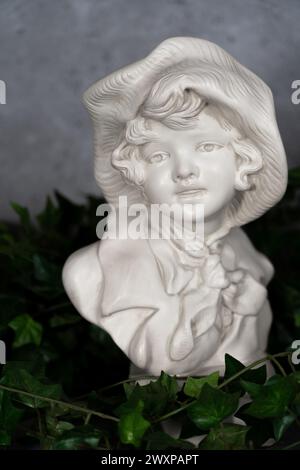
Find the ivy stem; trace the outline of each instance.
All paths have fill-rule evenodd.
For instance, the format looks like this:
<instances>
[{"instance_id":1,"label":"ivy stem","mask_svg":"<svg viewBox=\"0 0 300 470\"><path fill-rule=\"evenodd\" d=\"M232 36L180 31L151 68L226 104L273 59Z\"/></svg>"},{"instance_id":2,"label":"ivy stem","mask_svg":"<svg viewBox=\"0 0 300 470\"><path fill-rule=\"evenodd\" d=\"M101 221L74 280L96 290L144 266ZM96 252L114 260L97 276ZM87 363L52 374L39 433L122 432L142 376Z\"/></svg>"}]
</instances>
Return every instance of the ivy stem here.
<instances>
[{"instance_id":1,"label":"ivy stem","mask_svg":"<svg viewBox=\"0 0 300 470\"><path fill-rule=\"evenodd\" d=\"M109 385L101 388L97 390L97 393L100 393L104 391L110 390L110 389L118 386L123 385L127 383L135 382L141 380L149 380L158 379L158 377L154 376L141 376L139 377L132 377Z\"/></svg>"},{"instance_id":2,"label":"ivy stem","mask_svg":"<svg viewBox=\"0 0 300 470\"><path fill-rule=\"evenodd\" d=\"M281 449L282 450L288 450L297 446L300 446L300 441L297 441Z\"/></svg>"},{"instance_id":3,"label":"ivy stem","mask_svg":"<svg viewBox=\"0 0 300 470\"><path fill-rule=\"evenodd\" d=\"M88 415L87 413L86 419L85 417L84 424L87 425L88 424L92 415L91 414L90 412Z\"/></svg>"},{"instance_id":4,"label":"ivy stem","mask_svg":"<svg viewBox=\"0 0 300 470\"><path fill-rule=\"evenodd\" d=\"M288 361L293 373L297 371L296 370L292 362L290 354L288 357Z\"/></svg>"},{"instance_id":5,"label":"ivy stem","mask_svg":"<svg viewBox=\"0 0 300 470\"><path fill-rule=\"evenodd\" d=\"M35 399L42 400L54 404L66 407L73 410L90 415L94 415L100 418L109 420L119 422L119 418L86 408L73 404L63 401L55 399L49 397L45 397L41 395L35 394L17 389L0 384L0 388L9 392L31 397Z\"/></svg>"},{"instance_id":6,"label":"ivy stem","mask_svg":"<svg viewBox=\"0 0 300 470\"><path fill-rule=\"evenodd\" d=\"M40 410L37 407L36 409L37 420L38 422L38 427L40 435L42 436L44 435L42 421Z\"/></svg>"},{"instance_id":7,"label":"ivy stem","mask_svg":"<svg viewBox=\"0 0 300 470\"><path fill-rule=\"evenodd\" d=\"M233 381L237 378L242 375L247 371L269 360L274 360L274 358L281 357L285 357L290 355L292 353L288 352L281 352L283 353L278 353L273 355L269 355L265 357L254 362L240 371L235 374L221 384L218 388L222 388L224 387Z\"/></svg>"},{"instance_id":8,"label":"ivy stem","mask_svg":"<svg viewBox=\"0 0 300 470\"><path fill-rule=\"evenodd\" d=\"M111 448L108 437L104 434L104 439L106 447L106 450L110 450Z\"/></svg>"},{"instance_id":9,"label":"ivy stem","mask_svg":"<svg viewBox=\"0 0 300 470\"><path fill-rule=\"evenodd\" d=\"M278 360L273 356L271 354L269 357L269 360L273 362L277 367L280 371L283 376L286 377L287 375L285 371Z\"/></svg>"}]
</instances>

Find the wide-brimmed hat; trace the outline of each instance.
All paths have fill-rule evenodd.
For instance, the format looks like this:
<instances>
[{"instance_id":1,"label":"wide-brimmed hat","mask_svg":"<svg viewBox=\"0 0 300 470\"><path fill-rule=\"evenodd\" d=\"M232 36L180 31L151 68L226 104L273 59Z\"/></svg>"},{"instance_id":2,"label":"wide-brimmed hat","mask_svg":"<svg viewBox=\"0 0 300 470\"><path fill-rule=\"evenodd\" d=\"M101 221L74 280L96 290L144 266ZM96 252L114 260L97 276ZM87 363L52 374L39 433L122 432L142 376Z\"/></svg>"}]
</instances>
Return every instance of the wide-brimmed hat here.
<instances>
[{"instance_id":1,"label":"wide-brimmed hat","mask_svg":"<svg viewBox=\"0 0 300 470\"><path fill-rule=\"evenodd\" d=\"M119 195L127 195L129 204L141 202L141 192L137 187L127 182L118 170L113 167L111 161L112 153L121 142L127 121L134 119L154 84L165 75L177 70L181 71L181 86L192 89L213 104L224 107L235 113L247 137L251 139L263 154L263 168L256 174L251 176L253 185L250 190L239 192L228 212L227 226L242 225L260 216L280 199L285 192L287 181L287 166L285 153L277 125L272 94L268 86L257 76L238 62L230 55L217 45L202 39L186 37L175 37L163 41L145 58L116 71L95 83L84 93L83 100L92 118L94 129L95 161L95 178L107 201L117 207ZM197 74L192 73L197 69Z\"/></svg>"}]
</instances>

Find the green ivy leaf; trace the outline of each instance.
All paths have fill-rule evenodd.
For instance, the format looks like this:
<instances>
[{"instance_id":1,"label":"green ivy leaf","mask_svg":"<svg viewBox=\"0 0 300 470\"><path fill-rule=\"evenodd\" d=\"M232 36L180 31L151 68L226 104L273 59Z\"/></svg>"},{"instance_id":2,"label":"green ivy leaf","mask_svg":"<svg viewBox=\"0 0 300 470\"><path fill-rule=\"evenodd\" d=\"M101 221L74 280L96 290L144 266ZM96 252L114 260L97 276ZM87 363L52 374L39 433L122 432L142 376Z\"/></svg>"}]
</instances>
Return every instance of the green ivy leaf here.
<instances>
[{"instance_id":1,"label":"green ivy leaf","mask_svg":"<svg viewBox=\"0 0 300 470\"><path fill-rule=\"evenodd\" d=\"M150 426L150 422L142 417L142 412L144 407L144 403L140 400L132 410L122 414L118 425L120 438L122 443L127 444L131 444L135 446L135 447L139 447L143 436L146 431Z\"/></svg>"},{"instance_id":2,"label":"green ivy leaf","mask_svg":"<svg viewBox=\"0 0 300 470\"><path fill-rule=\"evenodd\" d=\"M0 446L9 446L11 443L11 437L9 433L5 431L0 429Z\"/></svg>"},{"instance_id":3,"label":"green ivy leaf","mask_svg":"<svg viewBox=\"0 0 300 470\"><path fill-rule=\"evenodd\" d=\"M74 424L73 424L69 422L57 419L55 416L47 415L46 414L46 419L45 419L47 427L48 432L52 435L61 435L61 434L74 428Z\"/></svg>"},{"instance_id":4,"label":"green ivy leaf","mask_svg":"<svg viewBox=\"0 0 300 470\"><path fill-rule=\"evenodd\" d=\"M10 368L5 365L3 377L0 381L0 384L23 391L42 396L47 398L60 399L62 395L62 390L61 385L55 384L45 384L34 377L25 369ZM17 395L19 400L26 405L33 408L39 408L49 406L49 402L41 399L28 396L21 393Z\"/></svg>"},{"instance_id":5,"label":"green ivy leaf","mask_svg":"<svg viewBox=\"0 0 300 470\"><path fill-rule=\"evenodd\" d=\"M0 389L0 445L9 445L11 440L10 435L14 430L17 424L21 418L23 413L22 411L14 406L11 401L11 398L8 392Z\"/></svg>"},{"instance_id":6,"label":"green ivy leaf","mask_svg":"<svg viewBox=\"0 0 300 470\"><path fill-rule=\"evenodd\" d=\"M245 380L240 380L241 385L246 392L250 394L251 397L255 397L259 395L261 392L263 386L255 383L249 382Z\"/></svg>"},{"instance_id":7,"label":"green ivy leaf","mask_svg":"<svg viewBox=\"0 0 300 470\"><path fill-rule=\"evenodd\" d=\"M213 387L217 387L218 385L219 376L219 372L213 372L213 373L205 377L199 378L188 377L184 387L184 393L188 396L195 398L198 398L205 383L207 383Z\"/></svg>"},{"instance_id":8,"label":"green ivy leaf","mask_svg":"<svg viewBox=\"0 0 300 470\"><path fill-rule=\"evenodd\" d=\"M285 415L287 408L294 398L297 391L297 387L293 377L286 377L274 376L259 390L255 390L254 395L252 393L253 401L245 413L260 419L281 417Z\"/></svg>"},{"instance_id":9,"label":"green ivy leaf","mask_svg":"<svg viewBox=\"0 0 300 470\"><path fill-rule=\"evenodd\" d=\"M127 400L129 400L131 396L134 391L135 387L135 384L131 383L124 383L123 386L124 390Z\"/></svg>"},{"instance_id":10,"label":"green ivy leaf","mask_svg":"<svg viewBox=\"0 0 300 470\"><path fill-rule=\"evenodd\" d=\"M243 380L259 384L264 384L267 376L266 365L253 369L247 371L240 375L236 381L234 381L227 386L232 391L240 390L240 380L243 379ZM225 369L224 380L227 380L236 374L242 371L246 367L242 363L233 357L228 354L225 354Z\"/></svg>"},{"instance_id":11,"label":"green ivy leaf","mask_svg":"<svg viewBox=\"0 0 300 470\"><path fill-rule=\"evenodd\" d=\"M281 439L285 432L295 420L295 417L289 414L273 420L273 426L274 436L277 441Z\"/></svg>"},{"instance_id":12,"label":"green ivy leaf","mask_svg":"<svg viewBox=\"0 0 300 470\"><path fill-rule=\"evenodd\" d=\"M298 187L300 186L300 167L295 167L297 168L290 169L288 174L289 180L289 185L295 186Z\"/></svg>"},{"instance_id":13,"label":"green ivy leaf","mask_svg":"<svg viewBox=\"0 0 300 470\"><path fill-rule=\"evenodd\" d=\"M41 324L33 319L30 315L26 314L22 314L13 319L8 325L15 331L15 339L13 343L14 348L20 347L24 345L32 343L38 346L40 345L42 336L43 328Z\"/></svg>"},{"instance_id":14,"label":"green ivy leaf","mask_svg":"<svg viewBox=\"0 0 300 470\"><path fill-rule=\"evenodd\" d=\"M250 448L259 448L269 439L274 437L273 427L270 419L261 420L247 414L245 414L249 406L249 402L239 408L235 415L238 418L245 422L246 425L250 428L247 434L247 442Z\"/></svg>"},{"instance_id":15,"label":"green ivy leaf","mask_svg":"<svg viewBox=\"0 0 300 470\"><path fill-rule=\"evenodd\" d=\"M14 375L18 376L20 370L22 369L27 371L37 379L44 380L45 376L45 364L40 354L35 352L34 360L30 361L8 361L3 370L2 376L6 375L7 377L9 376L13 377Z\"/></svg>"},{"instance_id":16,"label":"green ivy leaf","mask_svg":"<svg viewBox=\"0 0 300 470\"><path fill-rule=\"evenodd\" d=\"M182 426L180 434L180 438L185 440L195 436L199 435L199 429L189 418L187 414L188 413L182 413L180 418L180 422Z\"/></svg>"},{"instance_id":17,"label":"green ivy leaf","mask_svg":"<svg viewBox=\"0 0 300 470\"><path fill-rule=\"evenodd\" d=\"M96 429L88 425L78 426L74 429L69 430L63 433L55 442L53 446L53 450L76 450L88 448L94 448L98 446L103 434L99 429Z\"/></svg>"},{"instance_id":18,"label":"green ivy leaf","mask_svg":"<svg viewBox=\"0 0 300 470\"><path fill-rule=\"evenodd\" d=\"M58 207L55 206L52 201L50 197L47 197L46 205L42 212L39 213L36 217L42 229L49 230L56 228L57 225L60 220L61 213Z\"/></svg>"},{"instance_id":19,"label":"green ivy leaf","mask_svg":"<svg viewBox=\"0 0 300 470\"><path fill-rule=\"evenodd\" d=\"M300 371L297 371L292 374L292 375L297 383L300 384Z\"/></svg>"},{"instance_id":20,"label":"green ivy leaf","mask_svg":"<svg viewBox=\"0 0 300 470\"><path fill-rule=\"evenodd\" d=\"M52 285L56 285L60 284L60 276L59 267L49 261L43 257L37 254L35 254L32 259L34 267L34 272L36 280L48 284Z\"/></svg>"},{"instance_id":21,"label":"green ivy leaf","mask_svg":"<svg viewBox=\"0 0 300 470\"><path fill-rule=\"evenodd\" d=\"M126 412L131 410L136 407L138 402L141 401L144 403L144 413L146 417L152 417L160 416L170 404L176 400L178 391L178 387L176 379L162 372L161 376L156 381L152 381L148 384L142 386L138 384L131 388L130 386L125 388L125 392L127 396L127 401L121 405L115 410L116 414L120 416Z\"/></svg>"},{"instance_id":22,"label":"green ivy leaf","mask_svg":"<svg viewBox=\"0 0 300 470\"><path fill-rule=\"evenodd\" d=\"M11 202L11 206L17 214L19 216L20 222L24 229L27 231L32 229L32 226L30 216L28 209L15 202Z\"/></svg>"},{"instance_id":23,"label":"green ivy leaf","mask_svg":"<svg viewBox=\"0 0 300 470\"><path fill-rule=\"evenodd\" d=\"M160 431L152 433L147 436L147 450L162 450L179 448L184 449L195 449L195 447L192 443L179 439L175 439L169 435Z\"/></svg>"},{"instance_id":24,"label":"green ivy leaf","mask_svg":"<svg viewBox=\"0 0 300 470\"><path fill-rule=\"evenodd\" d=\"M230 378L237 373L241 371L244 367L244 365L239 361L227 353L225 355L225 370L224 379L226 380Z\"/></svg>"},{"instance_id":25,"label":"green ivy leaf","mask_svg":"<svg viewBox=\"0 0 300 470\"><path fill-rule=\"evenodd\" d=\"M294 310L294 319L295 325L296 327L300 327L300 308L298 308Z\"/></svg>"},{"instance_id":26,"label":"green ivy leaf","mask_svg":"<svg viewBox=\"0 0 300 470\"><path fill-rule=\"evenodd\" d=\"M161 385L162 388L165 389L168 395L168 399L171 400L175 400L177 396L178 390L178 384L176 378L169 375L162 371L160 376L157 382L157 384Z\"/></svg>"},{"instance_id":27,"label":"green ivy leaf","mask_svg":"<svg viewBox=\"0 0 300 470\"><path fill-rule=\"evenodd\" d=\"M207 437L200 443L199 448L201 450L241 450L246 449L246 437L249 427L232 424L224 424L220 426L212 429L211 429Z\"/></svg>"},{"instance_id":28,"label":"green ivy leaf","mask_svg":"<svg viewBox=\"0 0 300 470\"><path fill-rule=\"evenodd\" d=\"M212 387L208 384L204 384L200 396L198 400L188 408L187 413L189 417L200 429L207 430L219 424L221 421L235 412L238 406L239 397L239 393L229 394Z\"/></svg>"}]
</instances>

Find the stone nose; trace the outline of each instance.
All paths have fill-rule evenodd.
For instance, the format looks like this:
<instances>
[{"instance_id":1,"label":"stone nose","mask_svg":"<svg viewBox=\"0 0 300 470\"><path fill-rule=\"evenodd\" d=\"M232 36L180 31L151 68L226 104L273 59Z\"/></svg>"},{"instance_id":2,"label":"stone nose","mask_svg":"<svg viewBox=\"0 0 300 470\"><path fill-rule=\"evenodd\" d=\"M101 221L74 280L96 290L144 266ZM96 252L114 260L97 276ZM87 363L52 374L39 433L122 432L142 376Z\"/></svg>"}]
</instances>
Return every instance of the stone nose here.
<instances>
[{"instance_id":1,"label":"stone nose","mask_svg":"<svg viewBox=\"0 0 300 470\"><path fill-rule=\"evenodd\" d=\"M174 166L172 174L172 178L175 183L189 184L195 180L199 177L199 169L191 162L185 161L176 162Z\"/></svg>"}]
</instances>

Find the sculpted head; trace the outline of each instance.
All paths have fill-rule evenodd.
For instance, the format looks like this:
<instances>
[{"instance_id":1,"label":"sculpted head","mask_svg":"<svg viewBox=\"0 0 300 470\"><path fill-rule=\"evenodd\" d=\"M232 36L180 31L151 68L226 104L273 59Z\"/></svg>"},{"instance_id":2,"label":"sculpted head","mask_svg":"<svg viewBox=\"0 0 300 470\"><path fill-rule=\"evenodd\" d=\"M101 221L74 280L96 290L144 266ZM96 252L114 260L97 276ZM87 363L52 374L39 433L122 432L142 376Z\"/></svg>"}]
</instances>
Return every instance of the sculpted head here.
<instances>
[{"instance_id":1,"label":"sculpted head","mask_svg":"<svg viewBox=\"0 0 300 470\"><path fill-rule=\"evenodd\" d=\"M287 182L287 161L277 123L272 92L266 83L217 45L199 38L177 37L167 39L160 44L146 57L111 74L92 85L84 94L84 102L92 118L94 128L95 178L107 202L117 208L120 204L119 197L125 195L129 205L143 203L203 203L205 220L219 219L225 231L236 226L241 226L261 216L280 200L285 191Z\"/></svg>"},{"instance_id":2,"label":"sculpted head","mask_svg":"<svg viewBox=\"0 0 300 470\"><path fill-rule=\"evenodd\" d=\"M178 86L182 72L161 78L152 88L147 98L139 109L136 118L127 123L122 141L112 154L112 165L120 171L129 184L137 185L147 203L186 204L204 204L204 217L206 221L217 219L221 224L226 210L235 200L237 193L249 190L253 184L250 176L262 169L263 161L261 152L246 135L233 113L215 105L192 89Z\"/></svg>"}]
</instances>

